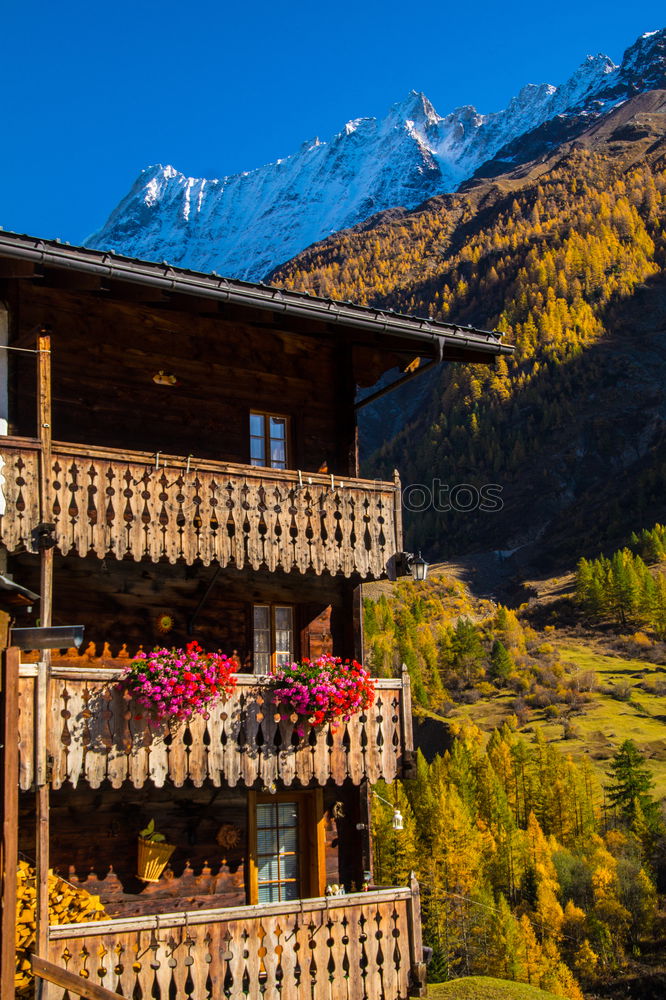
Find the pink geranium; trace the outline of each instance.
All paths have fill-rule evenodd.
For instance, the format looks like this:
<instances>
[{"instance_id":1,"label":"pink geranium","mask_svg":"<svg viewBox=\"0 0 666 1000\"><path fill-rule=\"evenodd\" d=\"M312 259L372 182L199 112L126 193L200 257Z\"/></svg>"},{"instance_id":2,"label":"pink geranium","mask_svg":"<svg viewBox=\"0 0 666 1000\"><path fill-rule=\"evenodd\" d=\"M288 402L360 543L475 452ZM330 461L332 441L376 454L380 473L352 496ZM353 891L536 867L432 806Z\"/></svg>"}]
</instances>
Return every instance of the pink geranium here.
<instances>
[{"instance_id":1,"label":"pink geranium","mask_svg":"<svg viewBox=\"0 0 666 1000\"><path fill-rule=\"evenodd\" d=\"M320 725L329 722L348 721L353 714L364 711L371 706L374 700L374 684L368 670L355 660L343 660L339 657L324 654L313 660L305 659L279 669L272 678L270 684L272 701L289 714L293 713L315 725Z\"/></svg>"},{"instance_id":2,"label":"pink geranium","mask_svg":"<svg viewBox=\"0 0 666 1000\"><path fill-rule=\"evenodd\" d=\"M192 642L184 649L156 649L151 653L140 652L130 664L118 683L120 689L130 694L134 701L144 709L152 721L160 722L166 719L187 720L194 714L202 712L212 702L230 695L236 684L234 674L236 663L222 653L204 653L198 643Z\"/></svg>"}]
</instances>

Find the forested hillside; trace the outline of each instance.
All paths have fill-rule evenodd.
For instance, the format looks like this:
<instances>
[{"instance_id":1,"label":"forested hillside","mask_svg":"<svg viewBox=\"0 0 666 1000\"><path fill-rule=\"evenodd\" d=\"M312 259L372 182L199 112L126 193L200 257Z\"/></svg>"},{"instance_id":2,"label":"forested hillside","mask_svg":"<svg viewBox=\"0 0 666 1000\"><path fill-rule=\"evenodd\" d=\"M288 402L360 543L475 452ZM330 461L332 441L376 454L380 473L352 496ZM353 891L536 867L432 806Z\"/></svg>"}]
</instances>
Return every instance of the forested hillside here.
<instances>
[{"instance_id":1,"label":"forested hillside","mask_svg":"<svg viewBox=\"0 0 666 1000\"><path fill-rule=\"evenodd\" d=\"M391 397L366 433L366 471L383 475L398 466L405 484L499 484L505 507L498 513L427 508L407 515L407 546L436 557L518 549L539 578L550 569L566 573L553 598L512 608L476 598L450 573L366 589L365 660L379 676L407 663L412 681L420 756L416 780L378 791L401 809L405 831L394 831L390 807L375 803L377 880L400 883L415 869L422 886L426 941L434 949L430 980L476 975L515 980L566 997L663 995L663 919L658 894L666 887L666 834L661 803L666 792L666 681L666 588L663 513L666 474L666 93L655 92L629 101L557 155L407 212L396 210L312 247L272 276L287 287L503 331L516 346L515 358L491 368L452 365ZM380 445L374 431L397 415L404 415L393 439Z\"/></svg>"},{"instance_id":2,"label":"forested hillside","mask_svg":"<svg viewBox=\"0 0 666 1000\"><path fill-rule=\"evenodd\" d=\"M377 674L392 674L401 661L408 665L413 687L417 742L423 745L415 779L378 792L404 816L404 831L393 830L391 809L380 799L374 803L376 878L381 883L401 882L414 868L421 884L426 942L433 950L430 981L477 975L516 980L574 1000L586 996L661 996L663 919L658 896L666 887L666 830L662 805L666 790L666 678L666 646L663 631L666 529L658 525L629 539L630 546L595 560L582 560L556 604L533 602L514 610L474 598L460 581L445 573L435 573L425 582L402 581L367 589L364 619L366 661Z\"/></svg>"},{"instance_id":3,"label":"forested hillside","mask_svg":"<svg viewBox=\"0 0 666 1000\"><path fill-rule=\"evenodd\" d=\"M286 286L451 321L501 329L516 346L515 358L494 368L448 365L416 409L403 397L404 412L416 413L411 422L373 455L365 468L379 474L398 466L406 483L497 483L502 487L502 513L438 511L432 507L408 518L408 543L439 557L486 548L509 549L532 544L534 558L545 566L594 549L658 518L666 480L666 283L662 271L666 249L666 94L655 92L633 99L555 157L490 182L478 182L463 193L434 199L412 212L395 212L310 248L274 274L273 280Z\"/></svg>"}]
</instances>

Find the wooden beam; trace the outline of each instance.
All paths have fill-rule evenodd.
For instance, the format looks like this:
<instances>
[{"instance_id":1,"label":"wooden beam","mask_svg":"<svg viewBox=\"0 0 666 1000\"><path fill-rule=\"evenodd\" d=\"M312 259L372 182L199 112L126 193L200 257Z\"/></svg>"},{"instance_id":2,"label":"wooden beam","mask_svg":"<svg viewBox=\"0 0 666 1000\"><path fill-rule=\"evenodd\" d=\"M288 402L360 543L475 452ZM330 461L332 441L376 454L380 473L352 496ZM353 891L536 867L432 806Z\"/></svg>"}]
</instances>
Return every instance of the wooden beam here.
<instances>
[{"instance_id":1,"label":"wooden beam","mask_svg":"<svg viewBox=\"0 0 666 1000\"><path fill-rule=\"evenodd\" d=\"M35 691L36 831L36 947L40 954L46 954L48 949L49 927L48 873L49 869L49 787L47 769L48 735L47 731L48 709L47 702L50 667L50 650L45 650L40 663ZM51 520L48 505L48 483L51 472L52 417L51 396L51 340L49 334L41 333L37 340L38 356L37 401L38 435L40 439L39 466L40 496L40 518L43 523ZM54 549L43 547L40 553L40 618L42 627L50 627L52 623L53 571Z\"/></svg>"},{"instance_id":2,"label":"wooden beam","mask_svg":"<svg viewBox=\"0 0 666 1000\"><path fill-rule=\"evenodd\" d=\"M32 969L35 976L54 984L85 1000L125 1000L122 996L99 985L92 983L78 975L65 970L45 959L34 954L31 957Z\"/></svg>"},{"instance_id":3,"label":"wooden beam","mask_svg":"<svg viewBox=\"0 0 666 1000\"><path fill-rule=\"evenodd\" d=\"M24 279L33 279L36 275L36 266L33 261L16 260L5 258L0 260L0 279L8 278L13 279L19 278Z\"/></svg>"},{"instance_id":4,"label":"wooden beam","mask_svg":"<svg viewBox=\"0 0 666 1000\"><path fill-rule=\"evenodd\" d=\"M169 292L158 289L154 287L130 282L123 282L113 279L104 279L104 291L110 298L123 300L128 302L150 304L159 306L171 304L171 296Z\"/></svg>"},{"instance_id":5,"label":"wooden beam","mask_svg":"<svg viewBox=\"0 0 666 1000\"><path fill-rule=\"evenodd\" d=\"M77 292L98 292L101 288L103 279L100 275L72 270L55 270L47 269L44 275L44 286Z\"/></svg>"},{"instance_id":6,"label":"wooden beam","mask_svg":"<svg viewBox=\"0 0 666 1000\"><path fill-rule=\"evenodd\" d=\"M16 877L18 850L18 743L17 735L18 701L19 651L13 646L2 653L2 716L0 734L2 742L2 767L0 771L2 814L2 841L0 847L0 873L2 880L2 890L0 926L0 996L9 998L14 995L15 983L15 946L17 886Z\"/></svg>"}]
</instances>

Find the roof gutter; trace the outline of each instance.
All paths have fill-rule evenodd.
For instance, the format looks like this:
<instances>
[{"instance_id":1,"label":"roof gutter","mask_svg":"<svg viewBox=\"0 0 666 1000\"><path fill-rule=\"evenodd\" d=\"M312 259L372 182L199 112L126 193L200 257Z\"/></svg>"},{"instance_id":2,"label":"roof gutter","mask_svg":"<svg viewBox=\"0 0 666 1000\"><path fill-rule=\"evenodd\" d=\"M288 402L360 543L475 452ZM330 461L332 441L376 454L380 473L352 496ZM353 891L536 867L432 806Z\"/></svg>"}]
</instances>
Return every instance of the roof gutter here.
<instances>
[{"instance_id":1,"label":"roof gutter","mask_svg":"<svg viewBox=\"0 0 666 1000\"><path fill-rule=\"evenodd\" d=\"M250 306L292 316L377 332L423 344L429 342L438 358L447 347L496 356L513 354L514 347L502 344L498 335L494 333L434 323L428 320L412 319L395 314L388 314L379 310L372 316L363 316L358 309L338 302L306 297L302 304L290 300L290 295L278 289L233 283L222 277L180 273L167 264L162 266L163 273L156 273L160 265L138 264L110 253L101 254L99 262L68 248L50 245L43 241L36 241L34 245L27 245L0 233L0 253L41 265L75 270L109 279L151 286L162 291L189 294L246 307Z\"/></svg>"}]
</instances>

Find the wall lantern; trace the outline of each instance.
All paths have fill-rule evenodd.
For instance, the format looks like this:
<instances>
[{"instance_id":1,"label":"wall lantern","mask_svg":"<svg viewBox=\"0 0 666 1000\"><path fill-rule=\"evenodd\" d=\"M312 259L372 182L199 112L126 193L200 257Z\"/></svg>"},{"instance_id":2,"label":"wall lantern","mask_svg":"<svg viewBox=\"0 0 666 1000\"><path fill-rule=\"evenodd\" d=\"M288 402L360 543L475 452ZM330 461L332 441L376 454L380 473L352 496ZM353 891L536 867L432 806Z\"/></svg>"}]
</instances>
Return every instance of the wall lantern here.
<instances>
[{"instance_id":1,"label":"wall lantern","mask_svg":"<svg viewBox=\"0 0 666 1000\"><path fill-rule=\"evenodd\" d=\"M10 645L17 647L22 650L34 650L68 648L74 646L78 649L82 644L84 636L85 626L80 625L67 626L11 628Z\"/></svg>"},{"instance_id":2,"label":"wall lantern","mask_svg":"<svg viewBox=\"0 0 666 1000\"><path fill-rule=\"evenodd\" d=\"M413 553L405 552L398 552L394 558L394 566L395 578L400 577L405 577L411 575L415 581L422 581L426 579L429 565L419 552L416 557Z\"/></svg>"},{"instance_id":3,"label":"wall lantern","mask_svg":"<svg viewBox=\"0 0 666 1000\"><path fill-rule=\"evenodd\" d=\"M392 821L392 826L393 830L398 831L403 831L403 818L401 812L396 808L394 811Z\"/></svg>"},{"instance_id":4,"label":"wall lantern","mask_svg":"<svg viewBox=\"0 0 666 1000\"><path fill-rule=\"evenodd\" d=\"M422 557L420 550L416 557L412 556L410 567L413 580L416 581L424 581L427 577L429 565L426 560Z\"/></svg>"},{"instance_id":5,"label":"wall lantern","mask_svg":"<svg viewBox=\"0 0 666 1000\"><path fill-rule=\"evenodd\" d=\"M373 791L373 795L385 804L393 808L392 825L393 830L398 831L402 831L404 827L403 817L399 809L393 805L375 791Z\"/></svg>"}]
</instances>

